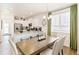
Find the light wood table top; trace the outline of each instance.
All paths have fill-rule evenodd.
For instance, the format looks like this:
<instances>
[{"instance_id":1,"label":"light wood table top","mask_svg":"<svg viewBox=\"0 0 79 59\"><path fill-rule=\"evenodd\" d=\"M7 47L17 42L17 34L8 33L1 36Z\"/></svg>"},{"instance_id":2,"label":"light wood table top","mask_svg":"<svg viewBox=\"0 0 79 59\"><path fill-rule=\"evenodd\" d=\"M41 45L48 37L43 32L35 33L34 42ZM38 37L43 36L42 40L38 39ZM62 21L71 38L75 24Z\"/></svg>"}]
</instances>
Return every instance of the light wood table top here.
<instances>
[{"instance_id":1,"label":"light wood table top","mask_svg":"<svg viewBox=\"0 0 79 59\"><path fill-rule=\"evenodd\" d=\"M47 48L55 42L58 38L56 37L48 37L44 40L40 41L39 42L37 38L33 38L30 40L26 40L19 42L16 43L17 47L20 51L22 54L27 55L34 55L38 54Z\"/></svg>"}]
</instances>

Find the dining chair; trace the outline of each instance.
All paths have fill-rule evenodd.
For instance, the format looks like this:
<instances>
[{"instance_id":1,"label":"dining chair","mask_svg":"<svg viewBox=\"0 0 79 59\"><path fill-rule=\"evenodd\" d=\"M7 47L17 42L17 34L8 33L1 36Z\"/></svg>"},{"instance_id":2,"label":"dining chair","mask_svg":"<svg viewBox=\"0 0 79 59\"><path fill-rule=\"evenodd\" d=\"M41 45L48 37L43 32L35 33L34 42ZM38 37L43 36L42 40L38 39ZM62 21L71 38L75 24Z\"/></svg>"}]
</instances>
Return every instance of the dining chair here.
<instances>
[{"instance_id":1,"label":"dining chair","mask_svg":"<svg viewBox=\"0 0 79 59\"><path fill-rule=\"evenodd\" d=\"M9 39L10 46L12 53L13 54L18 55L19 54L15 43L14 43L12 39Z\"/></svg>"},{"instance_id":2,"label":"dining chair","mask_svg":"<svg viewBox=\"0 0 79 59\"><path fill-rule=\"evenodd\" d=\"M52 46L48 48L39 54L42 55L60 55L60 53L61 51L63 55L63 48L65 37L66 36L61 36L63 37L59 37Z\"/></svg>"},{"instance_id":3,"label":"dining chair","mask_svg":"<svg viewBox=\"0 0 79 59\"><path fill-rule=\"evenodd\" d=\"M53 47L54 47L53 50L53 54L56 54L56 55L61 53L63 56L63 49L65 38L65 36L60 36L59 40L57 40L57 41ZM56 52L57 53L55 53L55 52Z\"/></svg>"}]
</instances>

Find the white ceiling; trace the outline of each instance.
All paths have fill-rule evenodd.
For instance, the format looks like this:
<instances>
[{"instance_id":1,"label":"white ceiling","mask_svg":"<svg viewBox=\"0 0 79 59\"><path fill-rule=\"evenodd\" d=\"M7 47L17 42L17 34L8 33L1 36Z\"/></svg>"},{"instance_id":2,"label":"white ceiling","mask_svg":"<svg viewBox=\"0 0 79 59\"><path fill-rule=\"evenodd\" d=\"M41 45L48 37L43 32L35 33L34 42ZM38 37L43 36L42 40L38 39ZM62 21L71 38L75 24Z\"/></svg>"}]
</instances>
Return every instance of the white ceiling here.
<instances>
[{"instance_id":1,"label":"white ceiling","mask_svg":"<svg viewBox=\"0 0 79 59\"><path fill-rule=\"evenodd\" d=\"M14 15L17 16L26 16L26 17L40 13L44 12L53 11L63 8L73 5L74 4L62 3L13 3L11 4L11 3L7 5L10 6L13 10ZM1 4L0 3L0 5L1 5Z\"/></svg>"},{"instance_id":2,"label":"white ceiling","mask_svg":"<svg viewBox=\"0 0 79 59\"><path fill-rule=\"evenodd\" d=\"M18 13L15 15L21 15L19 14L26 16L26 17L37 14L38 13L46 12L47 10L47 4L33 4L29 3L31 4L13 4L14 13Z\"/></svg>"}]
</instances>

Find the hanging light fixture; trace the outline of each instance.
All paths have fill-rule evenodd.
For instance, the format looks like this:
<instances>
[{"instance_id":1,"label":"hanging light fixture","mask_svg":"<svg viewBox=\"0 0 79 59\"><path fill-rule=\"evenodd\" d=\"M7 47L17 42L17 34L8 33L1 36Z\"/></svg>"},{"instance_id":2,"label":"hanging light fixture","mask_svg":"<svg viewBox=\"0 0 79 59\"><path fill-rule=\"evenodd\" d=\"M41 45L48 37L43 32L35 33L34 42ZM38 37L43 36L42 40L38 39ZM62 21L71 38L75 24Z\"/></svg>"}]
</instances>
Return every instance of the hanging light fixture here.
<instances>
[{"instance_id":1,"label":"hanging light fixture","mask_svg":"<svg viewBox=\"0 0 79 59\"><path fill-rule=\"evenodd\" d=\"M43 19L46 19L46 16L43 16Z\"/></svg>"},{"instance_id":2,"label":"hanging light fixture","mask_svg":"<svg viewBox=\"0 0 79 59\"><path fill-rule=\"evenodd\" d=\"M48 3L47 6L47 15L42 17L44 18L42 19L45 19L50 20L52 17L52 13L48 11Z\"/></svg>"},{"instance_id":3,"label":"hanging light fixture","mask_svg":"<svg viewBox=\"0 0 79 59\"><path fill-rule=\"evenodd\" d=\"M47 20L50 20L52 18L52 14L53 13L49 12L48 7L48 3L47 6Z\"/></svg>"},{"instance_id":4,"label":"hanging light fixture","mask_svg":"<svg viewBox=\"0 0 79 59\"><path fill-rule=\"evenodd\" d=\"M52 15L50 15L49 17L48 15L48 20L52 18Z\"/></svg>"}]
</instances>

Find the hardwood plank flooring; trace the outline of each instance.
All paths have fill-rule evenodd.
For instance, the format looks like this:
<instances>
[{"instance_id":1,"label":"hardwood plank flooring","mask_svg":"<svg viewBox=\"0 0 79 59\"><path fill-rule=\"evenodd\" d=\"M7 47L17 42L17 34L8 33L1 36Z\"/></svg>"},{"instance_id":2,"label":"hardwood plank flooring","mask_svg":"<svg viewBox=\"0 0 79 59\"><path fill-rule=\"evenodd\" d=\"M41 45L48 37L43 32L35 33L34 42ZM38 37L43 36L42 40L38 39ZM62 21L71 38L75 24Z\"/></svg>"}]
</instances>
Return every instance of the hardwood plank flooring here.
<instances>
[{"instance_id":1,"label":"hardwood plank flooring","mask_svg":"<svg viewBox=\"0 0 79 59\"><path fill-rule=\"evenodd\" d=\"M65 56L66 55L77 55L77 51L74 50L68 47L64 46L63 51Z\"/></svg>"}]
</instances>

